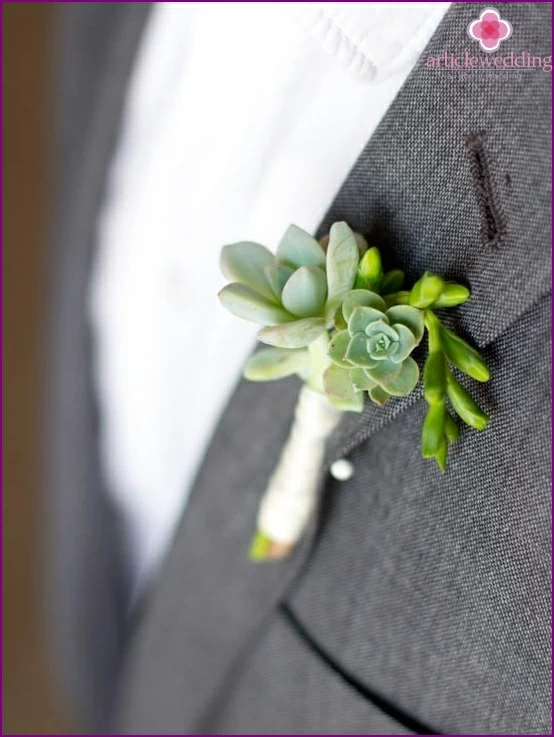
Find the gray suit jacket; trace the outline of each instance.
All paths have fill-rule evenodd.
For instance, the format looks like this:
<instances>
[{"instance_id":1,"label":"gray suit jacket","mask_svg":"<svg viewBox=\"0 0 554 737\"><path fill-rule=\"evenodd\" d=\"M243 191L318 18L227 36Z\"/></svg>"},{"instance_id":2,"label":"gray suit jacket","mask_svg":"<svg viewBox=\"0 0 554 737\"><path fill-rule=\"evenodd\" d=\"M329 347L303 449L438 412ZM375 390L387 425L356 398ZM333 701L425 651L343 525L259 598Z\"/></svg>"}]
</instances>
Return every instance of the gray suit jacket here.
<instances>
[{"instance_id":1,"label":"gray suit jacket","mask_svg":"<svg viewBox=\"0 0 554 737\"><path fill-rule=\"evenodd\" d=\"M163 571L139 610L129 620L125 562L120 553L119 521L103 488L96 438L98 421L91 385L91 342L85 308L87 281L107 166L116 141L126 85L149 6L141 3L77 3L66 8L62 118L60 250L53 341L51 456L53 485L52 524L56 551L53 582L67 677L83 709L96 724L110 717L120 730L135 733L439 733L550 733L550 169L550 74L538 69L520 71L521 79L425 67L429 55L479 53L464 31L481 6L455 3L343 185L320 230L323 234L334 220L343 219L381 247L387 265L401 267L414 279L426 268L471 286L472 299L451 314L456 329L482 350L493 370L492 382L471 388L493 419L484 434L464 429L444 475L419 455L419 437L425 407L420 394L346 416L329 443L321 477L320 508L306 539L287 561L262 565L249 563L246 553L260 496L286 437L298 388L295 379L262 386L240 381L211 443ZM501 53L550 55L550 3L496 3L515 30ZM356 470L350 481L337 482L327 474L330 462L348 456Z\"/></svg>"}]
</instances>

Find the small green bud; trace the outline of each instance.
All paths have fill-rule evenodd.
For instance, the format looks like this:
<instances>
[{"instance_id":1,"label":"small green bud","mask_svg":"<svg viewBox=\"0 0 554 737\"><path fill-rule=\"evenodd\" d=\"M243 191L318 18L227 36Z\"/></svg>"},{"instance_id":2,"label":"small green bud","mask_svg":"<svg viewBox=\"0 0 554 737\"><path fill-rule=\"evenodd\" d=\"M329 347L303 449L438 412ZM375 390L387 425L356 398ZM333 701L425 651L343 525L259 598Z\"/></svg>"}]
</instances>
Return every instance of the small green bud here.
<instances>
[{"instance_id":1,"label":"small green bud","mask_svg":"<svg viewBox=\"0 0 554 737\"><path fill-rule=\"evenodd\" d=\"M387 308L394 306L401 305L408 305L410 292L408 291L399 291L393 293L387 294L383 296Z\"/></svg>"},{"instance_id":2,"label":"small green bud","mask_svg":"<svg viewBox=\"0 0 554 737\"><path fill-rule=\"evenodd\" d=\"M411 290L409 300L409 305L422 309L430 306L438 299L444 289L445 283L442 278L429 272L426 272L416 283Z\"/></svg>"},{"instance_id":3,"label":"small green bud","mask_svg":"<svg viewBox=\"0 0 554 737\"><path fill-rule=\"evenodd\" d=\"M447 444L446 440L443 438L435 455L436 462L443 474L446 470L447 464L447 455L448 451Z\"/></svg>"},{"instance_id":4,"label":"small green bud","mask_svg":"<svg viewBox=\"0 0 554 737\"><path fill-rule=\"evenodd\" d=\"M452 444L458 441L459 434L459 429L457 424L450 414L447 414L445 424L445 435L448 442Z\"/></svg>"},{"instance_id":5,"label":"small green bud","mask_svg":"<svg viewBox=\"0 0 554 737\"><path fill-rule=\"evenodd\" d=\"M404 280L404 272L400 270L390 270L384 275L381 287L382 294L390 294L401 290Z\"/></svg>"},{"instance_id":6,"label":"small green bud","mask_svg":"<svg viewBox=\"0 0 554 737\"><path fill-rule=\"evenodd\" d=\"M425 362L423 374L423 385L424 397L429 404L434 404L443 400L446 392L446 364L444 356L441 351L436 351L429 354Z\"/></svg>"},{"instance_id":7,"label":"small green bud","mask_svg":"<svg viewBox=\"0 0 554 737\"><path fill-rule=\"evenodd\" d=\"M382 263L380 253L377 247L372 247L366 251L359 263L357 275L362 280L365 287L371 291L377 291L381 285L382 275ZM358 284L358 278L355 283Z\"/></svg>"},{"instance_id":8,"label":"small green bud","mask_svg":"<svg viewBox=\"0 0 554 737\"><path fill-rule=\"evenodd\" d=\"M444 443L444 434L446 415L446 408L444 400L429 406L426 418L423 425L422 436L422 453L423 457L428 458L435 457L439 449L442 441Z\"/></svg>"},{"instance_id":9,"label":"small green bud","mask_svg":"<svg viewBox=\"0 0 554 737\"><path fill-rule=\"evenodd\" d=\"M484 360L477 351L451 331L441 326L441 341L444 352L449 361L456 366L459 370L478 381L485 382L490 379L490 371Z\"/></svg>"},{"instance_id":10,"label":"small green bud","mask_svg":"<svg viewBox=\"0 0 554 737\"><path fill-rule=\"evenodd\" d=\"M452 406L455 411L465 423L477 430L484 430L488 424L490 419L477 404L473 399L459 383L450 372L447 375L447 394Z\"/></svg>"},{"instance_id":11,"label":"small green bud","mask_svg":"<svg viewBox=\"0 0 554 737\"><path fill-rule=\"evenodd\" d=\"M464 303L470 296L470 292L468 288L456 283L446 283L442 292L438 299L435 302L433 306L437 308L448 307L452 307Z\"/></svg>"}]
</instances>

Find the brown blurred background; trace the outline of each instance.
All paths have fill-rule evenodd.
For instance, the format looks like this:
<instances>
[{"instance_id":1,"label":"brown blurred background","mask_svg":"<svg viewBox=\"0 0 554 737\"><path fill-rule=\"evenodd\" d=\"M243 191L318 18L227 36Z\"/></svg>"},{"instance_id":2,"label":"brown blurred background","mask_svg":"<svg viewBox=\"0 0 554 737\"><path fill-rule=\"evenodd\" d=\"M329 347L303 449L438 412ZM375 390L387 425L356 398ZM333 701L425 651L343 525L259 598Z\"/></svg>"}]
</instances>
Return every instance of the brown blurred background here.
<instances>
[{"instance_id":1,"label":"brown blurred background","mask_svg":"<svg viewBox=\"0 0 554 737\"><path fill-rule=\"evenodd\" d=\"M3 301L4 354L3 369L4 416L3 478L3 734L56 734L72 732L71 723L62 703L53 675L52 660L42 619L39 586L43 539L41 516L43 485L40 444L40 413L43 366L42 354L47 310L47 273L51 247L49 214L52 189L52 115L53 77L52 69L57 3L2 3L3 65Z\"/></svg>"}]
</instances>

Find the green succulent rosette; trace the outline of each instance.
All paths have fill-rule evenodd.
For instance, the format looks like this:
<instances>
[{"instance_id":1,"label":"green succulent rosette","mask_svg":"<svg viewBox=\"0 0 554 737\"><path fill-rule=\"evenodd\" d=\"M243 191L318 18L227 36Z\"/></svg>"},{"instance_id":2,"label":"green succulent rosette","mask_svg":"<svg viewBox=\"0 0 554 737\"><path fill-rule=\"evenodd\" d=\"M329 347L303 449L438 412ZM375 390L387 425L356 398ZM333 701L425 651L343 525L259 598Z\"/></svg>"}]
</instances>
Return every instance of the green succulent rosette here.
<instances>
[{"instance_id":1,"label":"green succulent rosette","mask_svg":"<svg viewBox=\"0 0 554 737\"><path fill-rule=\"evenodd\" d=\"M353 286L361 253L367 246L361 237L356 237L345 223L337 223L332 226L326 249L313 237L294 224L289 227L280 242L275 255L262 245L251 242L243 242L223 247L221 258L221 270L232 282L219 293L220 300L227 309L238 316L265 326L258 336L261 342L284 349L304 349L334 325L329 318L333 305L339 305L342 297Z\"/></svg>"},{"instance_id":2,"label":"green succulent rosette","mask_svg":"<svg viewBox=\"0 0 554 737\"><path fill-rule=\"evenodd\" d=\"M357 409L360 403L359 392L367 391L371 399L382 406L393 396L407 396L415 387L419 378L419 367L410 354L422 339L424 330L423 313L414 307L399 305L388 308L383 298L372 291L357 289L346 294L342 306L342 312L347 328L334 334L327 352L333 364L324 372L324 385L331 402L343 409Z\"/></svg>"},{"instance_id":3,"label":"green succulent rosette","mask_svg":"<svg viewBox=\"0 0 554 737\"><path fill-rule=\"evenodd\" d=\"M297 374L312 388L323 393L323 371L330 363L327 353L331 330L335 328L335 315L340 308L345 294L353 288L361 256L368 248L362 236L353 233L346 223L338 222L331 227L329 235L321 243L296 225L290 225L279 244L275 255L262 245L250 242L237 243L222 248L221 268L225 276L233 281L221 290L219 297L224 307L236 315L264 326L258 334L258 340L272 347L254 352L244 368L245 377L253 381L266 381Z\"/></svg>"}]
</instances>

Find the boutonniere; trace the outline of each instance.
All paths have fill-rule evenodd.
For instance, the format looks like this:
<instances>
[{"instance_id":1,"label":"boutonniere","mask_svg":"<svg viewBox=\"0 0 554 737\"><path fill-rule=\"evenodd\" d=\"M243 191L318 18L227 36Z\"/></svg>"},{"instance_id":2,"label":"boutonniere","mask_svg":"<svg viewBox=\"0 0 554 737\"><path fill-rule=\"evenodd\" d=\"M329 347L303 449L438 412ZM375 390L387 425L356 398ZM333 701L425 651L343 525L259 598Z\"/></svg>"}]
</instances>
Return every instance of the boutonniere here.
<instances>
[{"instance_id":1,"label":"boutonniere","mask_svg":"<svg viewBox=\"0 0 554 737\"><path fill-rule=\"evenodd\" d=\"M434 310L459 306L471 296L468 288L426 271L410 290L404 288L404 273L400 270L383 271L380 252L343 222L337 222L320 242L295 225L289 226L274 255L262 245L246 241L223 247L220 268L231 282L218 294L223 305L235 315L262 325L258 339L271 347L258 350L247 361L243 375L251 381L269 381L297 374L303 381L292 427L279 461L261 501L251 555L255 561L283 557L297 544L313 512L325 442L345 411L361 412L366 398L380 405L413 392L420 378L420 369L411 354L427 333L428 352L423 367L423 393L429 409L422 427L421 455L435 460L442 472L446 471L448 446L458 440L458 427L454 415L478 431L486 428L489 418L456 379L454 368L480 382L488 381L491 373L483 359L475 349L442 324Z\"/></svg>"}]
</instances>

